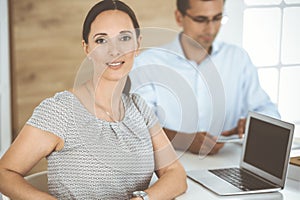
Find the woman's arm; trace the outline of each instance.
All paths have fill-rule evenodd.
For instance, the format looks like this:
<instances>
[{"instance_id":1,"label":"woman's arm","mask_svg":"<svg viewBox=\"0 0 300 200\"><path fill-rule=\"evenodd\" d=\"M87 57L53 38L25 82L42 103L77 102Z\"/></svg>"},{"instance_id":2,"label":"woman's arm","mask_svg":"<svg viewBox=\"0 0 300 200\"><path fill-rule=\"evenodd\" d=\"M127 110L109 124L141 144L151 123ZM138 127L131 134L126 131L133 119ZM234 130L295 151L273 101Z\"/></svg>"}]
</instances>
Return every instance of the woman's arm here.
<instances>
[{"instance_id":1,"label":"woman's arm","mask_svg":"<svg viewBox=\"0 0 300 200\"><path fill-rule=\"evenodd\" d=\"M11 198L15 200L22 199L38 200L43 199L48 199L50 200L55 198L46 193L40 191L28 184L24 178L25 174L40 160L48 155L53 151L57 151L62 149L64 144L62 139L57 136L53 134L28 125L25 125L13 143L7 151L0 160L0 192Z\"/></svg>"},{"instance_id":2,"label":"woman's arm","mask_svg":"<svg viewBox=\"0 0 300 200\"><path fill-rule=\"evenodd\" d=\"M156 182L146 190L144 191L148 193L150 200L165 200L172 199L186 191L187 187L186 172L181 164L178 160L176 153L173 148L171 144L160 125L156 124L155 126L150 129L150 134L151 133L155 159L156 173L159 178L157 182Z\"/></svg>"}]
</instances>

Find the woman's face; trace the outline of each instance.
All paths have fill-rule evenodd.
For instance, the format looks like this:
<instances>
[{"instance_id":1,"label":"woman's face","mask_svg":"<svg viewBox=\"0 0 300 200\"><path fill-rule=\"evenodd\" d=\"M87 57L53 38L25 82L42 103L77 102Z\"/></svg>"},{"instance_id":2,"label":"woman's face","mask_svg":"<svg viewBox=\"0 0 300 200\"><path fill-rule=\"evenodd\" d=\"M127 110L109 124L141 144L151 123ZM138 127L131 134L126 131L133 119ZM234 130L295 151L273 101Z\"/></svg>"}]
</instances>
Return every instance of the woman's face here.
<instances>
[{"instance_id":1,"label":"woman's face","mask_svg":"<svg viewBox=\"0 0 300 200\"><path fill-rule=\"evenodd\" d=\"M110 10L102 12L98 15L92 23L90 33L88 37L88 44L84 44L84 49L88 56L93 62L95 75L98 80L102 79L103 80L118 81L129 73L133 65L134 57L137 52L139 42L136 37L136 33L132 22L130 17L124 12L117 10Z\"/></svg>"}]
</instances>

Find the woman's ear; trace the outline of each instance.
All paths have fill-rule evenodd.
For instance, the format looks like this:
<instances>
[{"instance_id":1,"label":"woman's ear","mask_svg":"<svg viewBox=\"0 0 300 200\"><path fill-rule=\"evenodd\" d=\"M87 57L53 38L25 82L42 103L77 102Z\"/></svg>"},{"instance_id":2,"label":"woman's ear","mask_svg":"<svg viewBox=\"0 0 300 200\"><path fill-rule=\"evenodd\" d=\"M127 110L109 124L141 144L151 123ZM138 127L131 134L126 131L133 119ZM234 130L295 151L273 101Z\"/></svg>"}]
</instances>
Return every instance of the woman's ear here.
<instances>
[{"instance_id":1,"label":"woman's ear","mask_svg":"<svg viewBox=\"0 0 300 200\"><path fill-rule=\"evenodd\" d=\"M182 13L178 10L176 10L175 13L175 18L178 25L178 26L182 27L183 25L182 26L183 17Z\"/></svg>"},{"instance_id":2,"label":"woman's ear","mask_svg":"<svg viewBox=\"0 0 300 200\"><path fill-rule=\"evenodd\" d=\"M86 54L89 54L88 43L87 45L83 39L82 41L82 45L83 49Z\"/></svg>"}]
</instances>

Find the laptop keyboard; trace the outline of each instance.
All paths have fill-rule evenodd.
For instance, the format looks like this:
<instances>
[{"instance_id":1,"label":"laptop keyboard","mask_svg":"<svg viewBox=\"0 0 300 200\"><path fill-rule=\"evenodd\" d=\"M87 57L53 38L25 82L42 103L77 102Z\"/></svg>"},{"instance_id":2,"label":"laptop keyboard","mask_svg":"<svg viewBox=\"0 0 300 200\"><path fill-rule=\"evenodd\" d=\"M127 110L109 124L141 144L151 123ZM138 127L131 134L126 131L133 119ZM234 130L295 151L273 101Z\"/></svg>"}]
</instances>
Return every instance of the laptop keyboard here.
<instances>
[{"instance_id":1,"label":"laptop keyboard","mask_svg":"<svg viewBox=\"0 0 300 200\"><path fill-rule=\"evenodd\" d=\"M244 191L255 190L257 190L269 188L274 188L276 187L255 177L244 170L239 168L227 168L225 169L220 169L208 170L212 173L219 177Z\"/></svg>"}]
</instances>

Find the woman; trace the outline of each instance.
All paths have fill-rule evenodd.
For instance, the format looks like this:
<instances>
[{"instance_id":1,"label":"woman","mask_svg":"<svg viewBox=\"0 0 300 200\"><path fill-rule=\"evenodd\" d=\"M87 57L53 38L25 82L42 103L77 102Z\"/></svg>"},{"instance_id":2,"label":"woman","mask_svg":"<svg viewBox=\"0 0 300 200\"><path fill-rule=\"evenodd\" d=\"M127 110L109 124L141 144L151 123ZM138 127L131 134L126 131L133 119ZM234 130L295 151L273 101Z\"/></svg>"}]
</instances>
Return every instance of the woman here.
<instances>
[{"instance_id":1,"label":"woman","mask_svg":"<svg viewBox=\"0 0 300 200\"><path fill-rule=\"evenodd\" d=\"M106 199L156 199L171 199L183 193L187 188L185 171L177 159L172 146L159 125L155 116L146 104L138 95L122 93L140 43L139 26L136 18L132 10L122 2L113 0L104 0L95 5L89 12L85 20L83 28L83 48L88 58L84 65L92 64L93 70L92 77L75 85L72 89L58 93L54 97L44 100L36 109L11 146L0 161L0 192L14 199ZM50 194L42 192L27 184L23 177L44 156L48 161L48 184ZM154 171L159 178L154 184L148 187Z\"/></svg>"}]
</instances>

